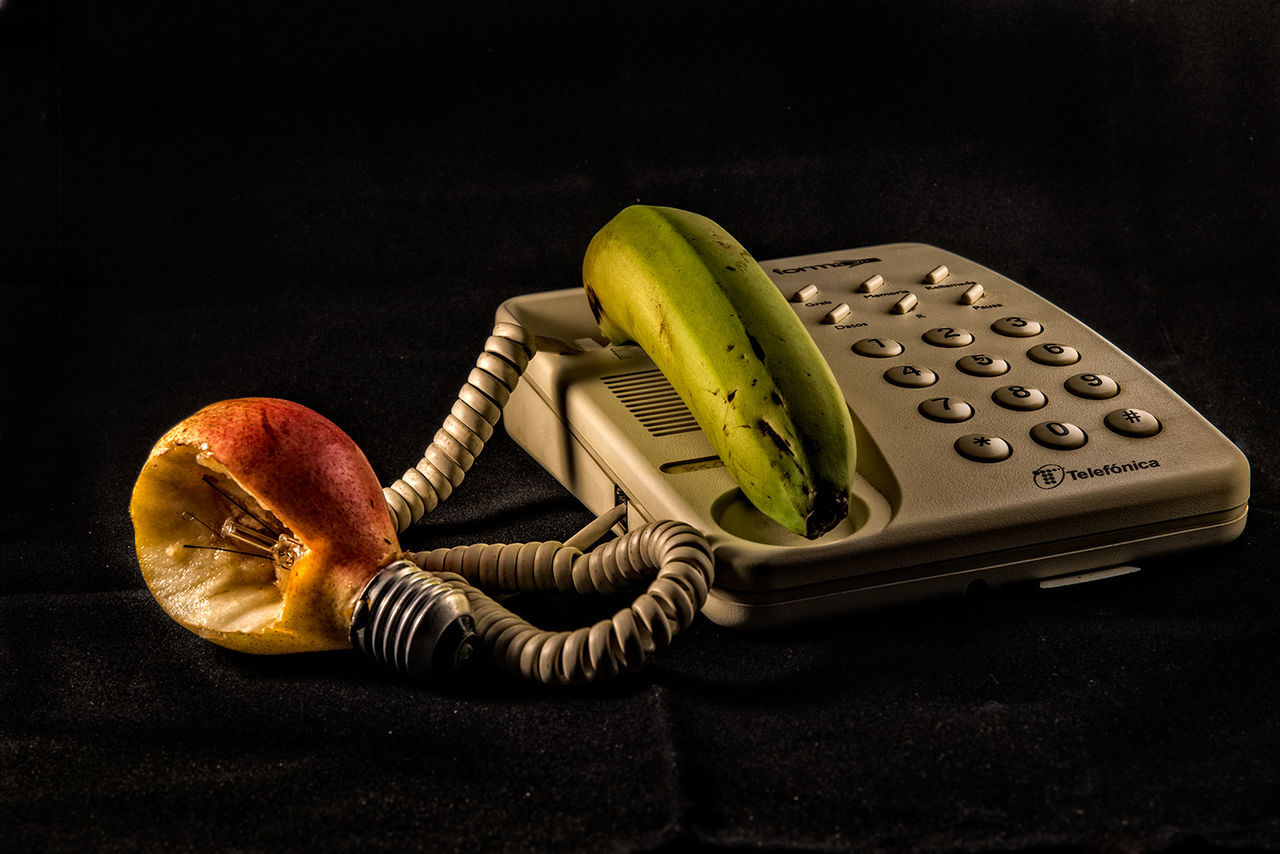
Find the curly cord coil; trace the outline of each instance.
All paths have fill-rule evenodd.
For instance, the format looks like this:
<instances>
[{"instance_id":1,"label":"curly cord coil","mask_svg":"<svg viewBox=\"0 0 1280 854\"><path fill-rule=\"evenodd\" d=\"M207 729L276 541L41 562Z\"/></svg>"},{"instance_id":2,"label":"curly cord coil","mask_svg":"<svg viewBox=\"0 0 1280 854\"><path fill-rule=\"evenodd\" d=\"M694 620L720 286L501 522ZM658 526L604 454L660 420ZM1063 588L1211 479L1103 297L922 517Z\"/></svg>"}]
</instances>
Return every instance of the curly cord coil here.
<instances>
[{"instance_id":1,"label":"curly cord coil","mask_svg":"<svg viewBox=\"0 0 1280 854\"><path fill-rule=\"evenodd\" d=\"M460 483L491 436L505 406L536 349L535 337L521 325L501 321L495 327L449 414L420 461L383 492L398 532L402 532L445 500Z\"/></svg>"},{"instance_id":2,"label":"curly cord coil","mask_svg":"<svg viewBox=\"0 0 1280 854\"><path fill-rule=\"evenodd\" d=\"M688 524L670 521L649 523L588 552L557 542L463 546L407 555L412 561L468 595L481 641L501 666L515 675L548 684L581 684L643 664L649 655L667 646L675 634L688 627L705 602L714 576L714 563L707 540ZM501 605L473 584L503 592L557 591L583 593L611 593L651 578L651 582L629 607L619 610L613 617L573 631L553 632L539 629Z\"/></svg>"}]
</instances>

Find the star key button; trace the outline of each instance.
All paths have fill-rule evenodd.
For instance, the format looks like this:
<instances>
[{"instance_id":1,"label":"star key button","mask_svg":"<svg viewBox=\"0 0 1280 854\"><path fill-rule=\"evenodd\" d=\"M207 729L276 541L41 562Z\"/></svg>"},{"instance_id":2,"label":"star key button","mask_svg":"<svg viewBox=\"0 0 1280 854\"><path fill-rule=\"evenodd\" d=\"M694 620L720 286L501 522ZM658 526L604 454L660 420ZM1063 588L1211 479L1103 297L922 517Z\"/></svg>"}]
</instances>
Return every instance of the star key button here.
<instances>
[{"instance_id":1,"label":"star key button","mask_svg":"<svg viewBox=\"0 0 1280 854\"><path fill-rule=\"evenodd\" d=\"M1001 437L981 434L968 434L957 439L954 445L956 451L962 456L973 461L987 463L999 462L1008 459L1012 454L1012 447Z\"/></svg>"}]
</instances>

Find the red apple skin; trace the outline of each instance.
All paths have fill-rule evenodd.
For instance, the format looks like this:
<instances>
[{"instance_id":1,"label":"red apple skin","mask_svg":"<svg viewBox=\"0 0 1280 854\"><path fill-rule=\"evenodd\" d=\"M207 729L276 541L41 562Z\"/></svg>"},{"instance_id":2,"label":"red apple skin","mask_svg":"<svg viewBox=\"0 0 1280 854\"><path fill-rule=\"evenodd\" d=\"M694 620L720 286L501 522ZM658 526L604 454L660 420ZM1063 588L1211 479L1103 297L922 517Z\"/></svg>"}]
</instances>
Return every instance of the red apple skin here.
<instances>
[{"instance_id":1,"label":"red apple skin","mask_svg":"<svg viewBox=\"0 0 1280 854\"><path fill-rule=\"evenodd\" d=\"M258 632L228 634L182 623L215 642L245 651L270 653L348 647L348 628L356 597L378 569L403 555L377 477L359 447L335 424L307 407L285 400L266 398L239 398L211 404L176 425L153 447L148 464L182 446L191 446L214 459L246 491L279 519L307 549L295 563L284 587L284 606L277 623ZM138 506L147 473L145 466L135 490L134 507ZM134 511L135 527L141 544L144 534Z\"/></svg>"}]
</instances>

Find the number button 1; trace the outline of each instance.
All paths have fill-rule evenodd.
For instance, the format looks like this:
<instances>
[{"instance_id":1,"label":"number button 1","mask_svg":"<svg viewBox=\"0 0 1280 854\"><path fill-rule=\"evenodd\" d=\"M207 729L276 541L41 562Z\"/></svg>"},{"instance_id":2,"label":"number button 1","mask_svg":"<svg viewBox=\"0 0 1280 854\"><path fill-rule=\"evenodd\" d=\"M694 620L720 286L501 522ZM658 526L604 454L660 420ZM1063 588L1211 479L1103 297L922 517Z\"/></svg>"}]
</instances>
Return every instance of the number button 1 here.
<instances>
[{"instance_id":1,"label":"number button 1","mask_svg":"<svg viewBox=\"0 0 1280 854\"><path fill-rule=\"evenodd\" d=\"M886 338L870 338L857 341L850 347L854 352L860 355L875 358L886 358L896 356L903 352L903 347L901 343L895 340Z\"/></svg>"}]
</instances>

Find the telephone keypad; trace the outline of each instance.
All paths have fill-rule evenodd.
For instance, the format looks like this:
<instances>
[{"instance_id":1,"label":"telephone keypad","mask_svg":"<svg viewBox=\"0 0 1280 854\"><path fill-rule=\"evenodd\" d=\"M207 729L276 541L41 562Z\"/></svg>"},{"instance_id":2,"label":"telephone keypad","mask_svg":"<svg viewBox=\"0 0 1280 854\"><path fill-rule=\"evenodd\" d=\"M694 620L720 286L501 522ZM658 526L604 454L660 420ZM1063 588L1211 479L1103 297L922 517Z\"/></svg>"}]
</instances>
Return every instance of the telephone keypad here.
<instances>
[{"instance_id":1,"label":"telephone keypad","mask_svg":"<svg viewBox=\"0 0 1280 854\"><path fill-rule=\"evenodd\" d=\"M887 274L873 273L848 289L870 300L881 287L915 282L925 285L927 291L963 289L960 295L947 297L945 309L912 291L903 292L888 312L899 319L883 321L886 326L930 317L949 321L948 315L999 307L998 294L973 281L961 281L962 274L954 276L945 265L938 265L917 278L886 279ZM1031 338L1045 334L1045 324L1033 318L1009 314L990 323L988 329L1001 338L986 340L995 352L968 354L954 361L956 371L975 378L1018 377L1020 363L1025 369L1027 362L1011 362L1015 354L1036 365L1053 368L1075 365L1086 359L1077 348L1053 341L998 355L997 342ZM1070 452L1089 444L1087 429L1064 420L1048 420L1035 424L1024 434L1042 448ZM1008 460L1016 447L1000 436L974 432L954 441L954 449L966 459L987 463ZM1157 435L1163 426L1155 416L1138 409L1117 409L1094 422L1121 436L1139 438ZM1017 382L991 390L990 399L1002 409L1014 413L1034 412L1050 406L1050 397L1038 388ZM975 417L976 409L960 396L936 396L916 402L917 414L940 425L964 423ZM897 365L883 372L882 379L905 392L936 386L949 391L946 374L920 364ZM1084 401L1108 400L1120 395L1120 386L1111 376L1087 371L1067 378L1062 385L1074 398ZM983 337L959 326L937 326L919 334L919 340L933 348L959 348L973 346ZM876 359L908 355L912 347L884 335L859 339L849 347L855 355ZM825 316L814 317L828 325L837 324L854 311L843 302Z\"/></svg>"}]
</instances>

